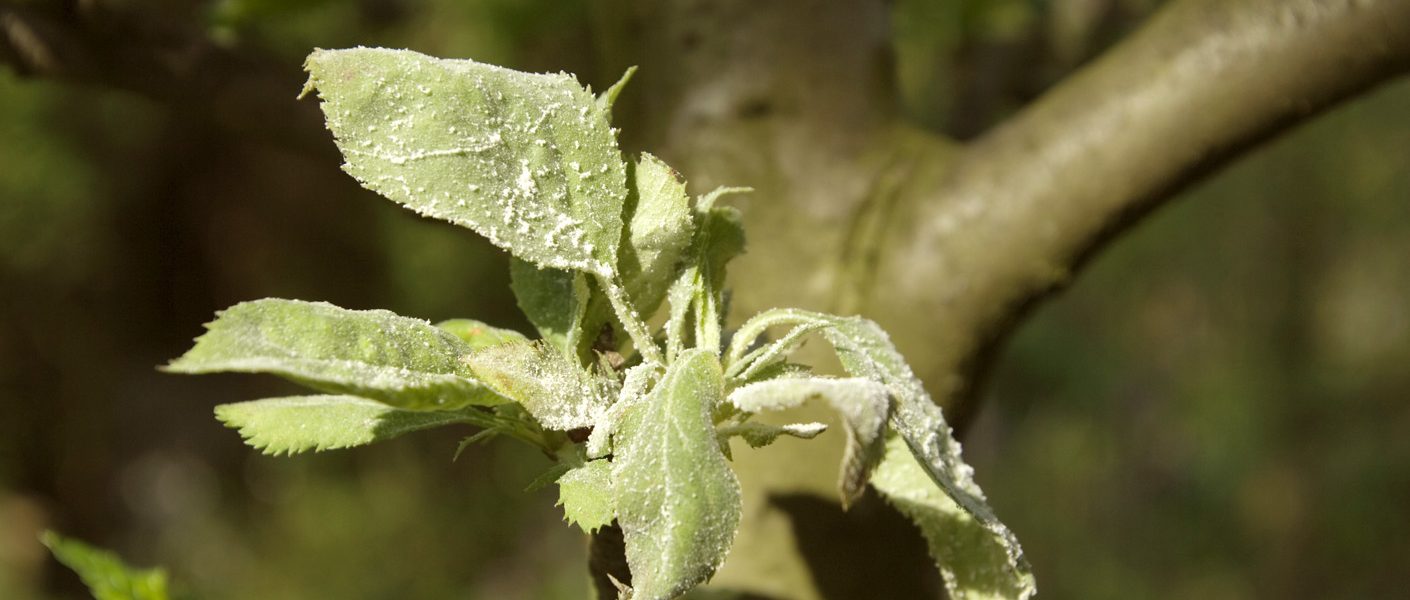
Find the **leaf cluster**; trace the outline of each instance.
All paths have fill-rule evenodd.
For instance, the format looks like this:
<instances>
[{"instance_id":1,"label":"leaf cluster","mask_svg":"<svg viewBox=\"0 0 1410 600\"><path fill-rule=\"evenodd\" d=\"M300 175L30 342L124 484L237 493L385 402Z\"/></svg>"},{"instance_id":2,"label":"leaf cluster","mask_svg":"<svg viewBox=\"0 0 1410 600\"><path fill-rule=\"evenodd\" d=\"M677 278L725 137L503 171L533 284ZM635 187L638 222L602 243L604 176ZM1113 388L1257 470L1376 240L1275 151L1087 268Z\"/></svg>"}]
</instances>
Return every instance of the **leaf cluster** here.
<instances>
[{"instance_id":1,"label":"leaf cluster","mask_svg":"<svg viewBox=\"0 0 1410 600\"><path fill-rule=\"evenodd\" d=\"M786 436L810 440L824 431L821 424L766 425L753 416L818 400L838 412L848 442L837 485L844 507L858 498L869 484L921 527L952 597L1028 597L1034 583L1017 541L989 509L941 414L883 331L867 319L784 309L757 314L726 337L726 267L746 246L739 212L717 201L741 188L721 188L692 200L680 175L653 155L624 159L609 121L612 102L630 75L598 97L567 74L527 74L465 60L441 60L407 51L360 48L312 53L306 93L316 92L350 174L363 185L414 211L472 229L512 254L512 290L540 337L533 339L466 318L434 324L381 311L347 310L323 303L270 299L239 304L219 314L191 350L165 368L179 373L256 372L281 376L322 393L217 406L217 417L266 453L285 454L365 445L422 429L461 424L481 429L460 447L501 435L530 444L556 462L537 485L557 482L566 519L590 533L614 522L621 526L631 576L622 595L644 599L677 597L709 579L724 561L741 520L741 498L729 444L736 436L757 449ZM806 341L817 337L834 347L848 377L821 376L788 359ZM664 324L648 326L664 308Z\"/></svg>"}]
</instances>

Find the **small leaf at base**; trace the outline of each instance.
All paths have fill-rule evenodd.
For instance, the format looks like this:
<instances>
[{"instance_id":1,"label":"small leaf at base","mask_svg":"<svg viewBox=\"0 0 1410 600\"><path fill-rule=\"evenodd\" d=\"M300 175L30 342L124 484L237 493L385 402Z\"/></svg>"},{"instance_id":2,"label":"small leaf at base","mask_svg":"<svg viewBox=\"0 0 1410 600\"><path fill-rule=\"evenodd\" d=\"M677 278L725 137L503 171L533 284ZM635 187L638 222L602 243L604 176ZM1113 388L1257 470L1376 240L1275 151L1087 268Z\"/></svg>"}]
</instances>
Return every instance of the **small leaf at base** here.
<instances>
[{"instance_id":1,"label":"small leaf at base","mask_svg":"<svg viewBox=\"0 0 1410 600\"><path fill-rule=\"evenodd\" d=\"M565 519L590 534L612 522L615 517L615 507L612 494L611 477L612 467L610 461L603 459L589 461L566 471L557 480L560 496L558 504L563 507Z\"/></svg>"},{"instance_id":2,"label":"small leaf at base","mask_svg":"<svg viewBox=\"0 0 1410 600\"><path fill-rule=\"evenodd\" d=\"M391 439L410 432L461 423L488 426L490 417L477 408L469 407L455 411L415 411L399 409L370 399L344 395L315 395L274 398L220 405L215 408L216 418L229 427L237 429L249 445L269 455L275 455L348 448Z\"/></svg>"}]
</instances>

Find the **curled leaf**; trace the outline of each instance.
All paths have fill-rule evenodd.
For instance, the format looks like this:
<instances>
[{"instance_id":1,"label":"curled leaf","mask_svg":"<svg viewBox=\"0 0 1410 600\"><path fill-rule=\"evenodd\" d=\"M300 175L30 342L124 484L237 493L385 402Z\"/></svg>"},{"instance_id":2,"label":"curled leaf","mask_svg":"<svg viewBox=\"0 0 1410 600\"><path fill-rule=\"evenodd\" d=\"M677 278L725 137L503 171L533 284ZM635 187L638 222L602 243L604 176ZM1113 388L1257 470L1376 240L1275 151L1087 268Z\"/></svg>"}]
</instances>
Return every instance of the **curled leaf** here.
<instances>
[{"instance_id":1,"label":"curled leaf","mask_svg":"<svg viewBox=\"0 0 1410 600\"><path fill-rule=\"evenodd\" d=\"M890 412L890 400L887 388L877 382L861 378L840 379L816 377L772 379L739 387L730 394L729 401L741 410L751 412L791 408L811 399L823 399L841 416L848 437L839 480L839 488L844 507L858 499L865 490L865 485L872 469L880 459L884 445L884 434L887 418Z\"/></svg>"},{"instance_id":2,"label":"curled leaf","mask_svg":"<svg viewBox=\"0 0 1410 600\"><path fill-rule=\"evenodd\" d=\"M822 423L796 423L781 425L774 425L752 421L720 428L717 433L723 442L733 437L740 437L752 448L761 448L771 444L781 437L787 436L802 439L812 439L826 430L827 426Z\"/></svg>"},{"instance_id":3,"label":"curled leaf","mask_svg":"<svg viewBox=\"0 0 1410 600\"><path fill-rule=\"evenodd\" d=\"M996 536L972 514L937 487L902 438L893 435L886 447L885 456L873 475L871 485L891 504L918 526L940 571L950 598L959 600L1000 599L1030 598L1036 591L1033 575L1024 565L1012 562L1002 538Z\"/></svg>"},{"instance_id":4,"label":"curled leaf","mask_svg":"<svg viewBox=\"0 0 1410 600\"><path fill-rule=\"evenodd\" d=\"M872 321L859 317L842 317L794 309L779 309L764 312L752 318L735 334L729 355L738 356L770 327L785 325L826 324L819 332L832 344L843 367L849 374L880 383L886 387L893 400L889 422L890 428L904 444L933 485L969 516L994 546L1003 550L1001 564L989 565L997 577L1006 577L1009 586L1029 596L1033 589L1031 570L1016 537L992 512L982 492L973 479L973 469L962 460L961 450L942 414L884 331ZM937 561L953 560L949 555L936 555ZM942 574L955 566L940 564ZM927 526L912 516L922 528Z\"/></svg>"}]
</instances>

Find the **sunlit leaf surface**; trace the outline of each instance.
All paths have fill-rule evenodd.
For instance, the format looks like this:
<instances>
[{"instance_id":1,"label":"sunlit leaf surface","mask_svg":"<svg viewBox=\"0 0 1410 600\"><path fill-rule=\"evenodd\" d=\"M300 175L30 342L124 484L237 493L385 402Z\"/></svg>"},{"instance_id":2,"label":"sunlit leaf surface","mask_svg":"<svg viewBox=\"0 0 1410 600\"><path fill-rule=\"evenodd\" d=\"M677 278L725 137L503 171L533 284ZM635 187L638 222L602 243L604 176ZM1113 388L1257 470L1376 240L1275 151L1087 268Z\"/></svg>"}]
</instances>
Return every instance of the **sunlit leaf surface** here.
<instances>
[{"instance_id":1,"label":"sunlit leaf surface","mask_svg":"<svg viewBox=\"0 0 1410 600\"><path fill-rule=\"evenodd\" d=\"M350 394L374 399L393 406L412 409L453 409L468 405L494 405L505 400L475 381L462 360L472 349L458 337L425 321L400 316L385 310L360 311L343 309L328 303L267 299L238 304L218 314L190 351L167 366L168 371L185 373L241 372L277 374L324 392Z\"/></svg>"},{"instance_id":2,"label":"sunlit leaf surface","mask_svg":"<svg viewBox=\"0 0 1410 600\"><path fill-rule=\"evenodd\" d=\"M723 377L718 360L709 352L694 349L681 355L669 368L648 399L629 412L618 434L618 449L613 461L613 487L636 599L672 599L709 578L724 561L739 523L741 504L739 486L718 445L710 415L714 405L723 400Z\"/></svg>"},{"instance_id":3,"label":"sunlit leaf surface","mask_svg":"<svg viewBox=\"0 0 1410 600\"><path fill-rule=\"evenodd\" d=\"M316 51L308 58L309 84L323 100L323 111L346 160L345 169L365 186L419 213L470 228L516 256L538 265L610 276L615 270L625 196L625 169L606 110L572 75L524 73L468 60L437 59L407 50L356 48Z\"/></svg>"}]
</instances>

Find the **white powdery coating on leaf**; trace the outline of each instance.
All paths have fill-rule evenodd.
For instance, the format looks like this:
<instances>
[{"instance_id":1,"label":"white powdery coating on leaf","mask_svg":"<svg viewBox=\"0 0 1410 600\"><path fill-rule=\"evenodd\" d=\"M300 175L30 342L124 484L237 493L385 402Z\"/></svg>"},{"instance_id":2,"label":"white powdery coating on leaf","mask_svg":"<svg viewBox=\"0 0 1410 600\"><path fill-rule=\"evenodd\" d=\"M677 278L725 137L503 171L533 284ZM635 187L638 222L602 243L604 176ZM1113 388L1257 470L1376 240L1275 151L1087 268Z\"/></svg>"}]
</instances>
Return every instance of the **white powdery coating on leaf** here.
<instances>
[{"instance_id":1,"label":"white powdery coating on leaf","mask_svg":"<svg viewBox=\"0 0 1410 600\"><path fill-rule=\"evenodd\" d=\"M732 436L738 436L745 440L750 447L761 448L771 444L780 437L787 436L803 439L812 439L826 430L828 425L821 423L795 423L778 426L750 421L739 425L723 428L718 432L722 439L727 439Z\"/></svg>"},{"instance_id":2,"label":"white powdery coating on leaf","mask_svg":"<svg viewBox=\"0 0 1410 600\"><path fill-rule=\"evenodd\" d=\"M842 418L848 434L848 440L841 468L840 487L844 504L848 504L860 497L871 468L880 459L885 425L890 411L890 395L887 387L878 382L862 378L843 378L806 377L774 379L742 386L730 394L729 401L743 411L784 410L814 399L825 400Z\"/></svg>"},{"instance_id":3,"label":"white powdery coating on leaf","mask_svg":"<svg viewBox=\"0 0 1410 600\"><path fill-rule=\"evenodd\" d=\"M888 335L874 322L857 317L846 319L836 317L836 327L823 332L839 351L839 357L849 372L885 382L897 400L890 421L892 428L904 439L916 458L939 486L958 504L997 538L1007 554L1007 565L1014 573L1028 574L1029 570L1020 545L1011 531L997 519L988 505L983 493L973 479L973 469L962 460L960 443L955 440L945 419L907 363L895 349Z\"/></svg>"},{"instance_id":4,"label":"white powdery coating on leaf","mask_svg":"<svg viewBox=\"0 0 1410 600\"><path fill-rule=\"evenodd\" d=\"M613 460L613 489L636 596L643 599L672 598L707 580L723 562L739 525L740 501L738 482L721 453L710 417L714 404L722 400L723 380L718 361L708 352L697 350L683 354L667 371L648 399L629 413L619 434L618 447Z\"/></svg>"},{"instance_id":5,"label":"white powdery coating on leaf","mask_svg":"<svg viewBox=\"0 0 1410 600\"><path fill-rule=\"evenodd\" d=\"M512 342L479 350L465 359L470 368L480 380L500 394L521 404L544 428L561 431L590 427L604 419L611 399L616 393L609 380L586 371L544 342Z\"/></svg>"},{"instance_id":6,"label":"white powdery coating on leaf","mask_svg":"<svg viewBox=\"0 0 1410 600\"><path fill-rule=\"evenodd\" d=\"M1026 564L1013 562L1004 537L996 536L968 510L958 504L937 486L903 440L897 437L888 442L885 457L872 477L872 484L885 499L917 524L940 571L949 596L957 600L1024 599L1037 594L1034 578Z\"/></svg>"},{"instance_id":7,"label":"white powdery coating on leaf","mask_svg":"<svg viewBox=\"0 0 1410 600\"><path fill-rule=\"evenodd\" d=\"M463 341L423 320L399 316L384 310L359 311L343 309L328 303L273 299L241 303L219 313L191 350L168 366L170 371L188 373L235 372L268 373L284 376L321 391L356 394L404 408L453 408L469 404L496 404L503 401L471 378L458 359L470 349Z\"/></svg>"},{"instance_id":8,"label":"white powdery coating on leaf","mask_svg":"<svg viewBox=\"0 0 1410 600\"><path fill-rule=\"evenodd\" d=\"M648 363L642 363L627 369L616 401L604 412L599 420L593 424L593 428L585 445L586 452L589 458L600 458L612 452L612 437L620 426L627 412L645 400L645 394L650 384L654 382L659 374L659 366Z\"/></svg>"},{"instance_id":9,"label":"white powdery coating on leaf","mask_svg":"<svg viewBox=\"0 0 1410 600\"><path fill-rule=\"evenodd\" d=\"M625 197L625 170L605 110L597 108L596 99L570 75L523 73L466 60L436 59L409 51L360 48L315 52L308 61L311 86L319 91L327 120L347 160L344 168L367 187L426 216L470 227L520 258L539 265L611 275L622 224L621 210Z\"/></svg>"},{"instance_id":10,"label":"white powdery coating on leaf","mask_svg":"<svg viewBox=\"0 0 1410 600\"><path fill-rule=\"evenodd\" d=\"M996 563L985 568L1005 574L1010 584L1022 589L1032 590L1032 574L1015 536L994 515L973 478L973 470L961 459L961 450L942 414L884 331L874 323L861 317L846 318L798 309L774 309L756 315L735 333L728 355L732 364L745 355L748 345L773 326L823 323L822 333L834 347L845 370L852 375L883 383L888 389L894 401L889 424L927 481L943 492L947 499L980 525L1000 552ZM912 516L923 529L930 533L922 519ZM942 571L953 566L941 564Z\"/></svg>"}]
</instances>

